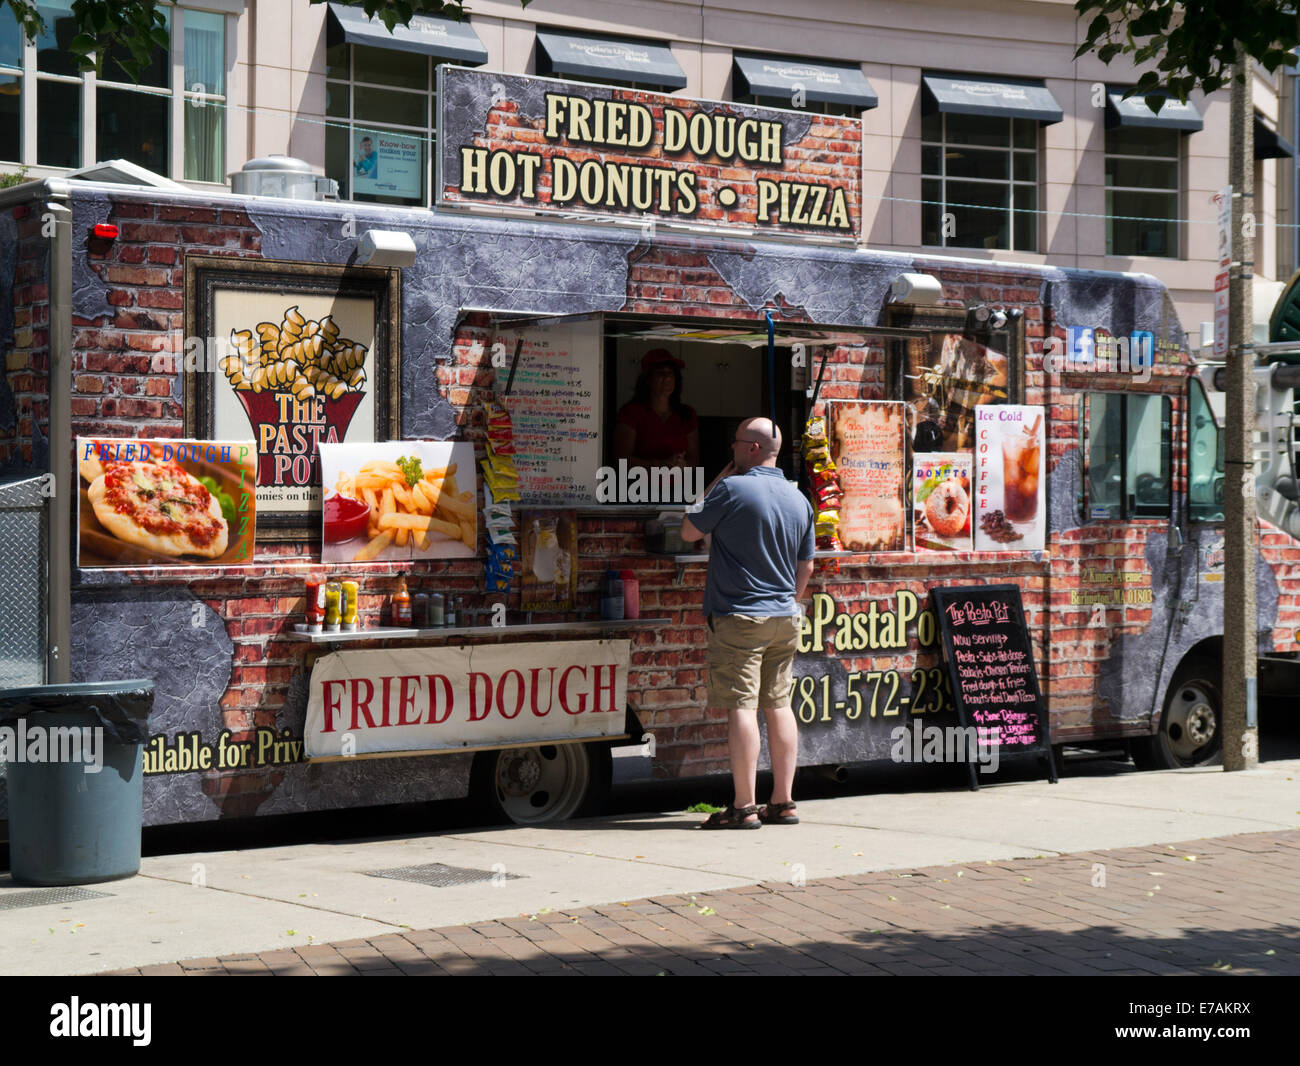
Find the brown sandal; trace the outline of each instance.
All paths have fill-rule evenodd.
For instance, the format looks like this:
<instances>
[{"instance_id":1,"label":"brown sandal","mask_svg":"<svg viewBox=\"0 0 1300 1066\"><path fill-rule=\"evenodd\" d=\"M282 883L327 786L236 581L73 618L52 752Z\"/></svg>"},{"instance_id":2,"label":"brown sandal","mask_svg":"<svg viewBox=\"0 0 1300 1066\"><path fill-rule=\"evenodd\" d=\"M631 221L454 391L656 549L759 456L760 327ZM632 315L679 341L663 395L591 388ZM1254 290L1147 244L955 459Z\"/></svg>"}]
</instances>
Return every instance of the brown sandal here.
<instances>
[{"instance_id":1,"label":"brown sandal","mask_svg":"<svg viewBox=\"0 0 1300 1066\"><path fill-rule=\"evenodd\" d=\"M716 812L699 828L712 830L719 829L734 829L749 830L762 828L760 809L755 805L739 808L730 805L722 811ZM751 815L760 816L751 822L745 820Z\"/></svg>"},{"instance_id":2,"label":"brown sandal","mask_svg":"<svg viewBox=\"0 0 1300 1066\"><path fill-rule=\"evenodd\" d=\"M781 803L770 803L763 808L759 815L760 820L765 824L790 825L798 824L800 820L796 814L786 813L796 809L796 804L792 801Z\"/></svg>"}]
</instances>

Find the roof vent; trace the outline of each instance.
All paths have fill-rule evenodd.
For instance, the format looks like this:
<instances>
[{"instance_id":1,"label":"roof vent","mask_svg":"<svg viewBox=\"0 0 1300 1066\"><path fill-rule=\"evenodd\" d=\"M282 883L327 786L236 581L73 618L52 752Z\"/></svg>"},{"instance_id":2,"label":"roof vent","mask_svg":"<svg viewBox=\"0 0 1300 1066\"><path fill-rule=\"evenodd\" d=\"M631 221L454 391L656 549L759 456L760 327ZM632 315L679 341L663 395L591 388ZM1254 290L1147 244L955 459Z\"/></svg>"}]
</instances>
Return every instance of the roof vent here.
<instances>
[{"instance_id":1,"label":"roof vent","mask_svg":"<svg viewBox=\"0 0 1300 1066\"><path fill-rule=\"evenodd\" d=\"M165 177L124 159L112 159L70 171L66 176L70 180L132 185L177 191L188 191L186 186Z\"/></svg>"},{"instance_id":2,"label":"roof vent","mask_svg":"<svg viewBox=\"0 0 1300 1066\"><path fill-rule=\"evenodd\" d=\"M338 199L338 181L316 175L308 162L282 154L250 159L242 170L231 175L231 187L234 194L309 200Z\"/></svg>"}]
</instances>

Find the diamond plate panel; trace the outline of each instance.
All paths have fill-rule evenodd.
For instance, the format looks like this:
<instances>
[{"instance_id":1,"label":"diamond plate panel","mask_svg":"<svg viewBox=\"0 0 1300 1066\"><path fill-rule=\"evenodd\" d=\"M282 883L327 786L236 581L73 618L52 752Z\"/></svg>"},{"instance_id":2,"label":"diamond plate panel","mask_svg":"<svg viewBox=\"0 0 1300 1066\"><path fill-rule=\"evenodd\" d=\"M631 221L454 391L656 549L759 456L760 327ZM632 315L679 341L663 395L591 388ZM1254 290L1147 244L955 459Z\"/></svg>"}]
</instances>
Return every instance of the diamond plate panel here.
<instances>
[{"instance_id":1,"label":"diamond plate panel","mask_svg":"<svg viewBox=\"0 0 1300 1066\"><path fill-rule=\"evenodd\" d=\"M523 875L503 873L499 874L495 871L456 867L438 863L427 864L379 870L365 872L367 876L405 881L423 884L432 887L446 887L490 881L495 877L501 876L507 879L520 879Z\"/></svg>"},{"instance_id":2,"label":"diamond plate panel","mask_svg":"<svg viewBox=\"0 0 1300 1066\"><path fill-rule=\"evenodd\" d=\"M72 886L68 887L58 887L40 888L23 891L0 891L0 911L17 909L54 904L79 902L99 898L109 898L112 894Z\"/></svg>"},{"instance_id":3,"label":"diamond plate panel","mask_svg":"<svg viewBox=\"0 0 1300 1066\"><path fill-rule=\"evenodd\" d=\"M42 495L43 477L0 484L0 548L3 552L3 563L0 567L0 625L0 688L38 685L45 683L46 643L46 613L45 608L47 499Z\"/></svg>"}]
</instances>

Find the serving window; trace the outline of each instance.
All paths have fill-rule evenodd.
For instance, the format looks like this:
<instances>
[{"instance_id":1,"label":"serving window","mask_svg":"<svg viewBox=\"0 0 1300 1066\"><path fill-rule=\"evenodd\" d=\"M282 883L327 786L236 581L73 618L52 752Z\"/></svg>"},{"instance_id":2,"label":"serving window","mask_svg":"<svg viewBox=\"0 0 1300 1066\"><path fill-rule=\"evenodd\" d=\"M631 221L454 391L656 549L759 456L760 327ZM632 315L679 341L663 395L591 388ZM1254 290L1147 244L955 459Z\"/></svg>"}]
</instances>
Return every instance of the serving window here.
<instances>
[{"instance_id":1,"label":"serving window","mask_svg":"<svg viewBox=\"0 0 1300 1066\"><path fill-rule=\"evenodd\" d=\"M1084 519L1167 517L1171 514L1171 429L1172 407L1169 397L1150 394L1092 392L1085 395L1081 413L1085 460L1080 491L1081 512Z\"/></svg>"}]
</instances>

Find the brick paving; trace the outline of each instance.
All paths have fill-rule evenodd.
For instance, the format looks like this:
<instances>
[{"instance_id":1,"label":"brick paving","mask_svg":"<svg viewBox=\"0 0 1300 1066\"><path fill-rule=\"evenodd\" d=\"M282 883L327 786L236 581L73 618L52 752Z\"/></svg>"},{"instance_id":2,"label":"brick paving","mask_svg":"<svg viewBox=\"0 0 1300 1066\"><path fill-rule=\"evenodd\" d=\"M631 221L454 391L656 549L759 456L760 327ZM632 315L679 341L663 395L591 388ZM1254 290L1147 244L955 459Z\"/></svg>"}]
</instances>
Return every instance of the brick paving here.
<instances>
[{"instance_id":1,"label":"brick paving","mask_svg":"<svg viewBox=\"0 0 1300 1066\"><path fill-rule=\"evenodd\" d=\"M183 960L176 964L115 972L128 975L433 975L472 974L648 975L871 974L1179 975L1300 974L1300 830L1040 858L888 871L810 881L806 884L768 883L726 890L635 900L573 910L511 916L499 920L250 954Z\"/></svg>"}]
</instances>

